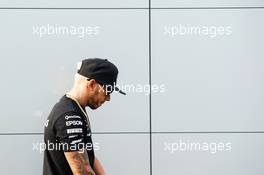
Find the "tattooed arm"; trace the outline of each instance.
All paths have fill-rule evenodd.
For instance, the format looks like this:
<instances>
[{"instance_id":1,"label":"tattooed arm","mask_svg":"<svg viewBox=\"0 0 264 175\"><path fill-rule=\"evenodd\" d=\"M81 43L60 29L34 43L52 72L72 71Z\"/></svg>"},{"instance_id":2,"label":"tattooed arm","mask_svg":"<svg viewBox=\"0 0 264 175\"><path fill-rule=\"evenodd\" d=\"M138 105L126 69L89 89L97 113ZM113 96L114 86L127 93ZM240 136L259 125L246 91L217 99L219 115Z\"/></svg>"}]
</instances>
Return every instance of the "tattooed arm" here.
<instances>
[{"instance_id":1,"label":"tattooed arm","mask_svg":"<svg viewBox=\"0 0 264 175\"><path fill-rule=\"evenodd\" d=\"M76 151L72 152L64 152L66 158L69 164L74 175L96 175L92 168L91 167L89 163L89 161L88 156L86 151Z\"/></svg>"}]
</instances>

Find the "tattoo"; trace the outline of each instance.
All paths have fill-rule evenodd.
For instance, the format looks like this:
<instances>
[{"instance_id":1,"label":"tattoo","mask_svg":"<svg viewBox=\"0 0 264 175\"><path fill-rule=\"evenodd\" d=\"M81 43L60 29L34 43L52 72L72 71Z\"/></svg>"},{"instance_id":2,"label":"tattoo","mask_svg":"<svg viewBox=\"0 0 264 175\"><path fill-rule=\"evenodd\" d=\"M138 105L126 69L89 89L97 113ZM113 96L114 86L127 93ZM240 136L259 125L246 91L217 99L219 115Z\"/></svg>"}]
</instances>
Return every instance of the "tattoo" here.
<instances>
[{"instance_id":1,"label":"tattoo","mask_svg":"<svg viewBox=\"0 0 264 175\"><path fill-rule=\"evenodd\" d=\"M74 175L95 175L95 174L93 170L90 165L88 158L87 152L85 151L76 151L74 152L65 152L65 155L68 162L71 168Z\"/></svg>"}]
</instances>

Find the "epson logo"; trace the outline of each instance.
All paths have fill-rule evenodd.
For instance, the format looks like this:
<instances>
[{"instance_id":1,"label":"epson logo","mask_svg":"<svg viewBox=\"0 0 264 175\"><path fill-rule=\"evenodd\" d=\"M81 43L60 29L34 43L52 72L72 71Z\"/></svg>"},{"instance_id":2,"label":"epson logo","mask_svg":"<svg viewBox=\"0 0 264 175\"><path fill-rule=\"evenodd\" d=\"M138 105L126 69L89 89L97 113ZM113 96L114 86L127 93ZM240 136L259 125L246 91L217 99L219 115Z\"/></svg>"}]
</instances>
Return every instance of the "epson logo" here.
<instances>
[{"instance_id":1,"label":"epson logo","mask_svg":"<svg viewBox=\"0 0 264 175\"><path fill-rule=\"evenodd\" d=\"M74 125L74 126L78 125L82 125L83 123L80 121L67 121L66 124L66 126L69 126Z\"/></svg>"}]
</instances>

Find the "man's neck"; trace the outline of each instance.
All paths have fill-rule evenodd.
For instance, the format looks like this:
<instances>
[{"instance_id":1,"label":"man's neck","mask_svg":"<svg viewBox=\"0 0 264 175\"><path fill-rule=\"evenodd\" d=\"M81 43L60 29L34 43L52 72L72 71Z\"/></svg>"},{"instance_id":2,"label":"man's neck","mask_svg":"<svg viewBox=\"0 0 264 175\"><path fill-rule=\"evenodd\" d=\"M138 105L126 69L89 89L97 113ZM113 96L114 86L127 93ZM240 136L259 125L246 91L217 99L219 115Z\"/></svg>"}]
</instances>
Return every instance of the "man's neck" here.
<instances>
[{"instance_id":1,"label":"man's neck","mask_svg":"<svg viewBox=\"0 0 264 175\"><path fill-rule=\"evenodd\" d=\"M77 91L72 90L68 92L67 95L71 98L75 100L83 107L85 107L84 101L82 99L80 95Z\"/></svg>"}]
</instances>

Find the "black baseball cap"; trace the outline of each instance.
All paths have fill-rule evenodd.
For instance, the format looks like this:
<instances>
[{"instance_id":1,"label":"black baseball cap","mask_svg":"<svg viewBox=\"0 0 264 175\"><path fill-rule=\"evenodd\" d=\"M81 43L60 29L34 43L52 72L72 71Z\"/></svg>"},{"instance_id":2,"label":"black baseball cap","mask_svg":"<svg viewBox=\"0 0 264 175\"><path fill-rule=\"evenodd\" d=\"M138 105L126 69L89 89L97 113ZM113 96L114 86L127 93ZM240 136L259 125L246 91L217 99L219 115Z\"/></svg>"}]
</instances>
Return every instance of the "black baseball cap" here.
<instances>
[{"instance_id":1,"label":"black baseball cap","mask_svg":"<svg viewBox=\"0 0 264 175\"><path fill-rule=\"evenodd\" d=\"M78 66L78 70L77 72L81 75L86 77L89 79L95 79L97 83L107 87L107 91L109 92L116 91L124 95L126 95L126 93L120 90L116 85L118 73L118 68L112 63L106 59L96 58L90 58L82 60L81 65Z\"/></svg>"}]
</instances>

